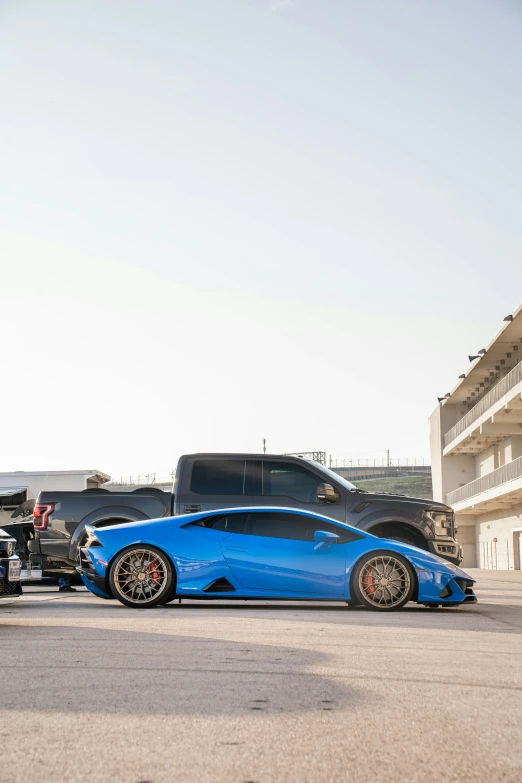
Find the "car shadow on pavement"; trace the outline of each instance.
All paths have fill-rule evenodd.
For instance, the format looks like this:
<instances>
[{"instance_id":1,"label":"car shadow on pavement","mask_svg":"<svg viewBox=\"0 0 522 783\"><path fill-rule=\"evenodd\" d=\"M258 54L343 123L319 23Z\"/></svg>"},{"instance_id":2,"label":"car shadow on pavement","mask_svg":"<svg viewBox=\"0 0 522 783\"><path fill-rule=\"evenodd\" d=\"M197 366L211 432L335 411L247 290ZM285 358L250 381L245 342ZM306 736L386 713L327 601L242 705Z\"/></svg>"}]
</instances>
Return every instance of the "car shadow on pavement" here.
<instances>
[{"instance_id":1,"label":"car shadow on pavement","mask_svg":"<svg viewBox=\"0 0 522 783\"><path fill-rule=\"evenodd\" d=\"M285 646L241 642L215 638L181 635L142 630L58 625L2 625L0 647L3 671L10 676L2 678L2 709L88 713L117 713L151 715L168 715L245 716L265 713L279 714L309 711L324 712L354 708L360 703L367 705L377 697L363 685L348 686L313 669L328 667L330 656L321 652ZM136 624L143 615L136 613Z\"/></svg>"},{"instance_id":2,"label":"car shadow on pavement","mask_svg":"<svg viewBox=\"0 0 522 783\"><path fill-rule=\"evenodd\" d=\"M403 627L433 630L491 632L522 634L522 606L489 603L434 609L424 606L411 604L396 612L380 612L368 610L362 607L349 608L343 604L309 602L295 603L286 602L265 604L249 602L221 602L213 607L211 602L185 601L181 604L173 603L161 609L181 612L191 610L210 613L219 608L231 613L235 616L242 613L246 616L269 612L274 620L286 621L298 618L304 621L316 621L326 614L330 623L344 623L356 626L389 627Z\"/></svg>"},{"instance_id":3,"label":"car shadow on pavement","mask_svg":"<svg viewBox=\"0 0 522 783\"><path fill-rule=\"evenodd\" d=\"M381 612L367 610L362 607L350 608L344 602L290 601L271 602L217 599L213 600L192 600L185 598L178 604L178 599L167 605L148 610L135 610L124 607L116 600L107 601L96 598L85 590L69 596L46 594L44 600L30 601L16 602L17 613L34 610L37 605L59 604L61 613L81 613L88 617L92 608L102 609L107 616L127 617L130 612L134 616L156 617L163 615L171 620L178 613L183 617L193 612L197 616L207 614L209 618L217 618L224 613L236 619L241 616L253 618L269 615L272 620L285 623L298 620L306 622L320 622L337 623L355 626L391 628L405 627L409 629L466 632L522 634L522 602L507 604L489 600L475 604L432 609L420 605L410 604L396 612ZM4 607L4 613L10 613L9 606L0 606L0 619Z\"/></svg>"}]
</instances>

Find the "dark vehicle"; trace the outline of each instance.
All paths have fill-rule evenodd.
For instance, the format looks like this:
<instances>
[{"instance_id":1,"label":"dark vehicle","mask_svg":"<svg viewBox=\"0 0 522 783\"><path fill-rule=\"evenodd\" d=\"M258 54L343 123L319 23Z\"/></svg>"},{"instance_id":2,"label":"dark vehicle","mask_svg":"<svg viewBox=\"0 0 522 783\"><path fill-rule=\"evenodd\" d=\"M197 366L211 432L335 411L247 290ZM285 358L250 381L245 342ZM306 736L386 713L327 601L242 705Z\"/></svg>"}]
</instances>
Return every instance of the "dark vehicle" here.
<instances>
[{"instance_id":1,"label":"dark vehicle","mask_svg":"<svg viewBox=\"0 0 522 783\"><path fill-rule=\"evenodd\" d=\"M0 599L20 595L22 592L20 577L21 573L21 562L19 558L15 553L15 548L16 540L2 529L0 529Z\"/></svg>"},{"instance_id":2,"label":"dark vehicle","mask_svg":"<svg viewBox=\"0 0 522 783\"><path fill-rule=\"evenodd\" d=\"M24 570L26 573L29 565L29 551L27 545L29 541L34 539L33 518L32 514L35 500L27 499L27 487L0 487L0 528L15 541L14 546L14 552L22 562L22 581L24 577Z\"/></svg>"},{"instance_id":3,"label":"dark vehicle","mask_svg":"<svg viewBox=\"0 0 522 783\"><path fill-rule=\"evenodd\" d=\"M33 564L41 564L46 573L73 574L78 563L79 549L86 543L86 525L97 528L118 524L226 508L257 506L278 506L319 513L361 529L382 538L392 539L419 547L458 565L462 558L460 548L455 540L454 517L452 509L444 504L403 496L366 493L322 465L297 457L261 454L196 454L182 456L179 461L172 493L145 487L125 492L114 492L104 489L89 489L79 492L43 492L38 496L34 511L35 540L28 542Z\"/></svg>"}]
</instances>

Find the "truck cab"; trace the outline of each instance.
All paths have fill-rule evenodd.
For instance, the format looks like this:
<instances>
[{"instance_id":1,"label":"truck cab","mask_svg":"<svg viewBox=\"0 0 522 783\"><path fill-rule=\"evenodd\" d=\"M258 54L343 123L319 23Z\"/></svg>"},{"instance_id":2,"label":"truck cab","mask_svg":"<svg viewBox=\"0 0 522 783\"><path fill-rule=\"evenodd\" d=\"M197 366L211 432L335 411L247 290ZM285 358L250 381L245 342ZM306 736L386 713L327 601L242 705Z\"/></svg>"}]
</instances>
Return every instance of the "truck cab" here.
<instances>
[{"instance_id":1,"label":"truck cab","mask_svg":"<svg viewBox=\"0 0 522 783\"><path fill-rule=\"evenodd\" d=\"M174 511L176 515L220 508L243 507L252 505L281 506L323 513L334 519L359 527L380 537L399 540L427 550L458 564L461 558L460 546L456 543L452 508L440 503L404 496L367 493L319 463L292 456L259 454L202 454L185 455L180 458L174 488Z\"/></svg>"}]
</instances>

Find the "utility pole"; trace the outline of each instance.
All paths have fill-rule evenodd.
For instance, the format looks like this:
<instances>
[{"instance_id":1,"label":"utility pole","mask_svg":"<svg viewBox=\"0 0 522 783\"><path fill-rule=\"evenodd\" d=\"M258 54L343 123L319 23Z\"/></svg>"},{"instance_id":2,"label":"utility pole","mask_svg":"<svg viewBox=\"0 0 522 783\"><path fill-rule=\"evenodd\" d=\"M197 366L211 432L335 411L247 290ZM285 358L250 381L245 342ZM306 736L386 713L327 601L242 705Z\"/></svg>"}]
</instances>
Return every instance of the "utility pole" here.
<instances>
[{"instance_id":1,"label":"utility pole","mask_svg":"<svg viewBox=\"0 0 522 783\"><path fill-rule=\"evenodd\" d=\"M262 441L263 443L263 453L266 453L266 440L264 437Z\"/></svg>"}]
</instances>

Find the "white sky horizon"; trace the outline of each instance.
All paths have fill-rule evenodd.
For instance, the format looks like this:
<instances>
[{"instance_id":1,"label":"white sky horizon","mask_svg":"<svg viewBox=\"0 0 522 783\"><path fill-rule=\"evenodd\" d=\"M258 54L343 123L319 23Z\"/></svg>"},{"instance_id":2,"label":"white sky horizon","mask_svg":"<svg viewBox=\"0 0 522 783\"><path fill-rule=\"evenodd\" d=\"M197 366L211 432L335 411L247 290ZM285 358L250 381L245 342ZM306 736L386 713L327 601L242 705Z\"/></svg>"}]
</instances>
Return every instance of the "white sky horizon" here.
<instances>
[{"instance_id":1,"label":"white sky horizon","mask_svg":"<svg viewBox=\"0 0 522 783\"><path fill-rule=\"evenodd\" d=\"M1 323L4 353L0 471L97 468L116 477L174 468L179 454L200 451L261 451L263 436L274 454L314 448L338 457L383 459L387 447L393 456L429 458L428 415L469 364L466 356L486 345L522 299L521 146L522 6L509 0L403 4L374 0L236 0L177 2L173 0L94 0L84 4L55 0L4 0L0 6L0 80L2 87L0 222Z\"/></svg>"}]
</instances>

